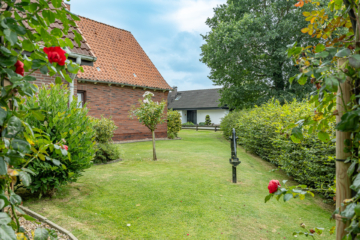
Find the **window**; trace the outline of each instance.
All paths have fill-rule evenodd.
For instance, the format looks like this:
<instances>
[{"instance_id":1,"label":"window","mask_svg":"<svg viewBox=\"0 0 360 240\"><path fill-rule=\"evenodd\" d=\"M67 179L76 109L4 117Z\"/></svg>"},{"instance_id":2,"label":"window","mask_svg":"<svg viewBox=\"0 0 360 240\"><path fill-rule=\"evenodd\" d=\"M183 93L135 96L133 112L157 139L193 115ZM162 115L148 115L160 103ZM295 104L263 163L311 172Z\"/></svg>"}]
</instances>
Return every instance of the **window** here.
<instances>
[{"instance_id":1,"label":"window","mask_svg":"<svg viewBox=\"0 0 360 240\"><path fill-rule=\"evenodd\" d=\"M180 100L181 96L182 95L178 95L175 99L176 100Z\"/></svg>"},{"instance_id":2,"label":"window","mask_svg":"<svg viewBox=\"0 0 360 240\"><path fill-rule=\"evenodd\" d=\"M82 108L84 105L86 101L86 92L84 91L78 90L77 92L77 96L78 108Z\"/></svg>"}]
</instances>

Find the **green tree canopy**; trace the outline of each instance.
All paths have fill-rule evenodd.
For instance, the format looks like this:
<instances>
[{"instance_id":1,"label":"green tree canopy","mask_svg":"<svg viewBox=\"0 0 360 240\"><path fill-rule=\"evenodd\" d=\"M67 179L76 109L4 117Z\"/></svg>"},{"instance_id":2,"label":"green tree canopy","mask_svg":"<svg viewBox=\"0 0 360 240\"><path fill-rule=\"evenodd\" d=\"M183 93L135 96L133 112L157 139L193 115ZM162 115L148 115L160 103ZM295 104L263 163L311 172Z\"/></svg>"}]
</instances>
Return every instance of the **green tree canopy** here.
<instances>
[{"instance_id":1,"label":"green tree canopy","mask_svg":"<svg viewBox=\"0 0 360 240\"><path fill-rule=\"evenodd\" d=\"M320 40L302 33L301 29L308 25L301 12L312 10L313 6L308 4L302 8L294 8L295 0L228 0L228 2L214 9L215 15L206 22L212 30L202 37L206 42L202 47L202 56L201 61L211 68L210 79L217 85L224 87L221 93L221 103L226 104L231 108L238 108L249 107L262 104L272 98L277 98L280 102L289 101L295 98L300 99L307 98L311 90L311 84L307 84L305 88L297 83L289 84L289 78L299 71L292 61L286 56L287 45L297 42L303 45L316 45Z\"/></svg>"}]
</instances>

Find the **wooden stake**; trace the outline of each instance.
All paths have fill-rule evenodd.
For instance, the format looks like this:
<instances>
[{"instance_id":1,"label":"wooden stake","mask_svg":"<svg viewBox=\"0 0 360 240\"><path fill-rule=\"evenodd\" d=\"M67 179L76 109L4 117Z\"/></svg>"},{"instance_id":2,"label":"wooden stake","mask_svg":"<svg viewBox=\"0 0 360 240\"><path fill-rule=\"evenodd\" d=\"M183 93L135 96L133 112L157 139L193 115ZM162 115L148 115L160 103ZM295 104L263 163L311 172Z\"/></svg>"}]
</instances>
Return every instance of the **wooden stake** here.
<instances>
[{"instance_id":1,"label":"wooden stake","mask_svg":"<svg viewBox=\"0 0 360 240\"><path fill-rule=\"evenodd\" d=\"M343 163L350 155L350 153L345 153L344 150L346 146L344 142L346 139L350 139L351 132L346 132L336 131L336 195L336 208L341 210L340 212L344 210L344 207L341 207L341 205L345 199L351 198L350 179L347 174L350 163ZM341 118L345 112L345 108L344 103L346 104L350 102L351 90L351 78L347 77L346 81L343 83L341 83L338 91L337 104L338 115L336 117L336 123L340 122ZM340 240L346 235L345 228L348 226L342 222L341 218L338 214L336 217L336 240ZM346 59L339 59L338 63L339 69L348 60Z\"/></svg>"}]
</instances>

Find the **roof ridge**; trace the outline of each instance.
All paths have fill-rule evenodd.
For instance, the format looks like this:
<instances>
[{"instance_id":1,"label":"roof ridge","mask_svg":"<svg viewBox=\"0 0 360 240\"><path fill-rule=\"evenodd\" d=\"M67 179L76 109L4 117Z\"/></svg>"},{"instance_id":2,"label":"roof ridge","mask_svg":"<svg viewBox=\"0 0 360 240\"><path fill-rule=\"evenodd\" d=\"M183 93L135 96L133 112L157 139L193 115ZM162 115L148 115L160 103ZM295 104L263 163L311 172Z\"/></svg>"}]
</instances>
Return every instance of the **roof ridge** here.
<instances>
[{"instance_id":1,"label":"roof ridge","mask_svg":"<svg viewBox=\"0 0 360 240\"><path fill-rule=\"evenodd\" d=\"M203 89L189 90L178 91L178 94L180 92L195 91L210 90L217 90L215 89L219 90L223 88L209 88L207 89Z\"/></svg>"},{"instance_id":2,"label":"roof ridge","mask_svg":"<svg viewBox=\"0 0 360 240\"><path fill-rule=\"evenodd\" d=\"M131 33L130 31L120 28L107 24L102 22L91 19L83 16L77 15L78 17L87 19L88 20L98 23L111 27L119 30L125 31Z\"/></svg>"}]
</instances>

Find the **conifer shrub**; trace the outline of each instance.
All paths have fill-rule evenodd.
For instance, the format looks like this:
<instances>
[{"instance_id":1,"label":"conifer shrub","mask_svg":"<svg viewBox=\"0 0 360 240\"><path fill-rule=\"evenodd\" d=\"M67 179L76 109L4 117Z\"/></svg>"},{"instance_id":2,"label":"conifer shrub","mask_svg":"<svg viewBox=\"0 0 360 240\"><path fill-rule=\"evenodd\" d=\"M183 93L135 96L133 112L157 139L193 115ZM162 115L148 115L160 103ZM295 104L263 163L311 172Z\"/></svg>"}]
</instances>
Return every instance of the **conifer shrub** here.
<instances>
[{"instance_id":1,"label":"conifer shrub","mask_svg":"<svg viewBox=\"0 0 360 240\"><path fill-rule=\"evenodd\" d=\"M317 121L318 117L312 104L296 101L282 105L277 101L271 101L261 106L246 110L236 111L229 114L221 121L221 128L226 138L230 137L232 128L236 129L237 136L239 137L238 143L248 151L256 154L265 160L274 164L283 170L297 181L316 188L327 188L334 184L335 170L335 162L334 158L335 150L335 142L325 143L319 140L316 135L307 133L308 129L304 128L304 137L300 143L294 143L291 139L291 130L296 122L304 116L310 113L313 114L313 121ZM329 133L332 139L336 138L334 127Z\"/></svg>"},{"instance_id":2,"label":"conifer shrub","mask_svg":"<svg viewBox=\"0 0 360 240\"><path fill-rule=\"evenodd\" d=\"M209 115L206 115L205 121L205 125L209 126L210 124L211 126L211 120Z\"/></svg>"},{"instance_id":3,"label":"conifer shrub","mask_svg":"<svg viewBox=\"0 0 360 240\"><path fill-rule=\"evenodd\" d=\"M179 112L171 109L169 109L167 113L168 128L167 132L168 136L168 138L173 139L179 136L178 135L178 134L181 129L181 116Z\"/></svg>"}]
</instances>

